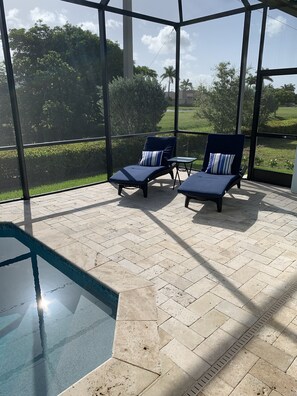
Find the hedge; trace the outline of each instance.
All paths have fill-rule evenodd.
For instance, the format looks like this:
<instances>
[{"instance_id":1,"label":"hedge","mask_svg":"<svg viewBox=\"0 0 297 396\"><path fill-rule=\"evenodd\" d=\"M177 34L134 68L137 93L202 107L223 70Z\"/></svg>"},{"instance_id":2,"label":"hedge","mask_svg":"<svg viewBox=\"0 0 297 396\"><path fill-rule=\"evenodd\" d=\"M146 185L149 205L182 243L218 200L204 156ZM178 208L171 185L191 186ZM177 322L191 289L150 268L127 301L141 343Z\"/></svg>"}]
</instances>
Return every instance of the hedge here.
<instances>
[{"instance_id":1,"label":"hedge","mask_svg":"<svg viewBox=\"0 0 297 396\"><path fill-rule=\"evenodd\" d=\"M28 176L29 187L34 187L43 184L57 183L71 179L92 176L102 173L106 173L106 160L105 141L92 142L69 144L25 149L25 159ZM114 162L114 168L116 169L139 160L145 137L128 139L113 139L112 147ZM0 192L3 192L20 187L17 151L0 151Z\"/></svg>"}]
</instances>

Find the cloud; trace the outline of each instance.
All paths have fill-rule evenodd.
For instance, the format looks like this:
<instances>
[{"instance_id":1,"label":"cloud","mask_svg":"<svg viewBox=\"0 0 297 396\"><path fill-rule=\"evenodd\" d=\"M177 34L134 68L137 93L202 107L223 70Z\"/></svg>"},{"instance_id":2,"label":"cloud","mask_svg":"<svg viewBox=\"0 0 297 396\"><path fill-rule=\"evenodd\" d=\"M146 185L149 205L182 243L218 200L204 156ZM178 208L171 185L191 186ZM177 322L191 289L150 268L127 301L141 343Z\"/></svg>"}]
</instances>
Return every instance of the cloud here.
<instances>
[{"instance_id":1,"label":"cloud","mask_svg":"<svg viewBox=\"0 0 297 396\"><path fill-rule=\"evenodd\" d=\"M41 19L43 23L50 25L52 24L63 25L67 23L66 11L64 10L65 13L51 12L44 10L43 10L38 7L33 8L35 9L30 10L30 12L31 20L35 22Z\"/></svg>"},{"instance_id":2,"label":"cloud","mask_svg":"<svg viewBox=\"0 0 297 396\"><path fill-rule=\"evenodd\" d=\"M188 51L189 51L193 48L192 47L190 39L190 35L186 31L181 29L180 36L180 43L181 51L182 53Z\"/></svg>"},{"instance_id":3,"label":"cloud","mask_svg":"<svg viewBox=\"0 0 297 396\"><path fill-rule=\"evenodd\" d=\"M176 35L174 30L171 26L166 26L160 30L157 36L143 35L141 39L142 43L147 46L150 52L155 53L166 54L170 53L175 52L176 42ZM190 50L191 46L190 38L189 34L185 31L181 29L181 51Z\"/></svg>"},{"instance_id":4,"label":"cloud","mask_svg":"<svg viewBox=\"0 0 297 396\"><path fill-rule=\"evenodd\" d=\"M175 58L169 58L165 59L162 63L162 64L164 67L173 66L175 69Z\"/></svg>"},{"instance_id":5,"label":"cloud","mask_svg":"<svg viewBox=\"0 0 297 396\"><path fill-rule=\"evenodd\" d=\"M8 10L6 18L8 27L12 27L17 28L22 27L24 26L22 22L21 18L18 17L20 10L16 8L14 8L9 10Z\"/></svg>"},{"instance_id":6,"label":"cloud","mask_svg":"<svg viewBox=\"0 0 297 396\"><path fill-rule=\"evenodd\" d=\"M35 9L30 10L30 13L32 21L36 21L41 20L45 23L47 24L50 23L54 23L56 19L56 17L55 13L43 10L42 10L38 7L33 8Z\"/></svg>"},{"instance_id":7,"label":"cloud","mask_svg":"<svg viewBox=\"0 0 297 396\"><path fill-rule=\"evenodd\" d=\"M108 19L106 22L106 27L112 29L118 28L122 27L122 22L114 20L115 19Z\"/></svg>"},{"instance_id":8,"label":"cloud","mask_svg":"<svg viewBox=\"0 0 297 396\"><path fill-rule=\"evenodd\" d=\"M197 59L198 58L190 54L184 54L182 58L182 60L191 61L196 61Z\"/></svg>"},{"instance_id":9,"label":"cloud","mask_svg":"<svg viewBox=\"0 0 297 396\"><path fill-rule=\"evenodd\" d=\"M11 9L10 9L7 14L7 20L15 20L20 18L17 17L20 11L19 9L15 8Z\"/></svg>"},{"instance_id":10,"label":"cloud","mask_svg":"<svg viewBox=\"0 0 297 396\"><path fill-rule=\"evenodd\" d=\"M285 26L283 25L286 23L286 19L284 17L280 16L278 16L278 17L274 19L270 18L267 23L266 30L268 37L272 37L278 34L283 30Z\"/></svg>"},{"instance_id":11,"label":"cloud","mask_svg":"<svg viewBox=\"0 0 297 396\"><path fill-rule=\"evenodd\" d=\"M99 33L99 26L96 24L90 21L86 21L78 24L82 29L86 31L87 30L93 33L98 35Z\"/></svg>"},{"instance_id":12,"label":"cloud","mask_svg":"<svg viewBox=\"0 0 297 396\"><path fill-rule=\"evenodd\" d=\"M61 25L65 25L66 24L68 20L66 16L63 14L58 14L58 20Z\"/></svg>"}]
</instances>

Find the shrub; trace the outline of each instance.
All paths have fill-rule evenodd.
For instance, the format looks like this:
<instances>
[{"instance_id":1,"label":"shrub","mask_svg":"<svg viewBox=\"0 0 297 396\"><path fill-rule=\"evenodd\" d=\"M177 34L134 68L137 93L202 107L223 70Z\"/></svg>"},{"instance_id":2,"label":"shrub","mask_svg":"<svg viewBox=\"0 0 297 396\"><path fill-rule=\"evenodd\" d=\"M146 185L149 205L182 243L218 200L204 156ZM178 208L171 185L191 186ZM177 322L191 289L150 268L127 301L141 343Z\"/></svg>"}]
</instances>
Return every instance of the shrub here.
<instances>
[{"instance_id":1,"label":"shrub","mask_svg":"<svg viewBox=\"0 0 297 396\"><path fill-rule=\"evenodd\" d=\"M260 127L259 132L273 133L287 135L297 135L297 121L296 117L291 119L285 120L274 120L268 121L266 125Z\"/></svg>"},{"instance_id":2,"label":"shrub","mask_svg":"<svg viewBox=\"0 0 297 396\"><path fill-rule=\"evenodd\" d=\"M289 170L293 170L294 168L294 163L292 161L286 160L285 163L285 168Z\"/></svg>"},{"instance_id":3,"label":"shrub","mask_svg":"<svg viewBox=\"0 0 297 396\"><path fill-rule=\"evenodd\" d=\"M278 164L278 163L277 159L271 159L270 161L270 165L272 168L277 166Z\"/></svg>"},{"instance_id":4,"label":"shrub","mask_svg":"<svg viewBox=\"0 0 297 396\"><path fill-rule=\"evenodd\" d=\"M85 143L69 144L54 146L25 149L25 157L29 183L30 187L59 182L71 179L74 177L81 178L95 175L99 173L106 173L106 163L105 142L93 142L89 143ZM17 151L8 151L6 152L0 152L0 173L5 176L1 180L1 191L3 192L15 187L17 178L19 177L19 173L17 155Z\"/></svg>"},{"instance_id":5,"label":"shrub","mask_svg":"<svg viewBox=\"0 0 297 396\"><path fill-rule=\"evenodd\" d=\"M112 135L121 135L137 133L151 132L157 130L157 125L166 111L167 103L163 89L156 79L145 77L141 75L137 75L130 79L119 77L113 80L109 86L111 123Z\"/></svg>"},{"instance_id":6,"label":"shrub","mask_svg":"<svg viewBox=\"0 0 297 396\"><path fill-rule=\"evenodd\" d=\"M261 166L259 165L263 164L264 160L260 157L256 156L255 159L255 165L257 166Z\"/></svg>"}]
</instances>

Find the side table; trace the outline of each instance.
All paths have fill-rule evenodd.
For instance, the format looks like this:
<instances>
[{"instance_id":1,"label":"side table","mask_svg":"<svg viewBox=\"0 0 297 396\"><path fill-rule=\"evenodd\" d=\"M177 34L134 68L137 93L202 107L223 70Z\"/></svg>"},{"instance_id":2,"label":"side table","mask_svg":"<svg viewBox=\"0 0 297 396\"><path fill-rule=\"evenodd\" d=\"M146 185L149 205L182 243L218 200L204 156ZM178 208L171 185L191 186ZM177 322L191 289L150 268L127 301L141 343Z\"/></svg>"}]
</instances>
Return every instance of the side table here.
<instances>
[{"instance_id":1,"label":"side table","mask_svg":"<svg viewBox=\"0 0 297 396\"><path fill-rule=\"evenodd\" d=\"M173 157L169 159L168 160L169 163L175 163L176 165L176 173L174 179L173 186L173 190L174 188L176 183L177 177L181 185L180 175L179 174L180 164L183 164L188 176L190 176L192 169L193 162L198 159L195 157L184 157L176 156L178 157Z\"/></svg>"}]
</instances>

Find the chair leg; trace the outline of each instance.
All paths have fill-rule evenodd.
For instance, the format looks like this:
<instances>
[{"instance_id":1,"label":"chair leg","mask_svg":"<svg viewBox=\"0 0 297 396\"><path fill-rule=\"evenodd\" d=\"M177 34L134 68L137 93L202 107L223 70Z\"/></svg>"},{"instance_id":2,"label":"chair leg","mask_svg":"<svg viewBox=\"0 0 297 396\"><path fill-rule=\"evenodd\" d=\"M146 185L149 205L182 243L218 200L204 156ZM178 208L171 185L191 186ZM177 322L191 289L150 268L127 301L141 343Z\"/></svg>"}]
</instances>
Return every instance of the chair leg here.
<instances>
[{"instance_id":1,"label":"chair leg","mask_svg":"<svg viewBox=\"0 0 297 396\"><path fill-rule=\"evenodd\" d=\"M144 198L147 198L148 190L148 184L145 184L145 185L141 187L143 191L143 194Z\"/></svg>"},{"instance_id":2,"label":"chair leg","mask_svg":"<svg viewBox=\"0 0 297 396\"><path fill-rule=\"evenodd\" d=\"M216 204L217 202L217 211L220 212L222 211L222 198L218 198L220 199L217 199Z\"/></svg>"},{"instance_id":3,"label":"chair leg","mask_svg":"<svg viewBox=\"0 0 297 396\"><path fill-rule=\"evenodd\" d=\"M122 188L123 190L123 185L119 185L118 188L118 195L121 196Z\"/></svg>"},{"instance_id":4,"label":"chair leg","mask_svg":"<svg viewBox=\"0 0 297 396\"><path fill-rule=\"evenodd\" d=\"M241 182L239 180L237 184L238 189L242 188L241 187Z\"/></svg>"},{"instance_id":5,"label":"chair leg","mask_svg":"<svg viewBox=\"0 0 297 396\"><path fill-rule=\"evenodd\" d=\"M185 202L185 206L187 209L190 201L190 197L186 197Z\"/></svg>"},{"instance_id":6,"label":"chair leg","mask_svg":"<svg viewBox=\"0 0 297 396\"><path fill-rule=\"evenodd\" d=\"M169 172L172 180L174 179L174 177L173 170L172 170Z\"/></svg>"}]
</instances>

